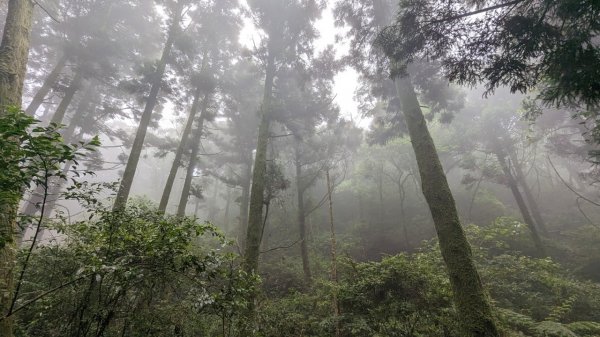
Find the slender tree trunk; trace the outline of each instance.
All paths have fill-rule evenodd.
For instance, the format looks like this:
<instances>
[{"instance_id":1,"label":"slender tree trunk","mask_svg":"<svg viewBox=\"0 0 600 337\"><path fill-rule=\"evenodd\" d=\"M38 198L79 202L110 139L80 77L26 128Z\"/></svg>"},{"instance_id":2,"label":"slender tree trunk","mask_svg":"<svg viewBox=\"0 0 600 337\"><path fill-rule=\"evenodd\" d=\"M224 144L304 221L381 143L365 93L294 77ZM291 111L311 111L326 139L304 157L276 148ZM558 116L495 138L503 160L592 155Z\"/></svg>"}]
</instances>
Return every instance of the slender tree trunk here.
<instances>
[{"instance_id":1,"label":"slender tree trunk","mask_svg":"<svg viewBox=\"0 0 600 337\"><path fill-rule=\"evenodd\" d=\"M332 192L332 185L330 177L329 168L326 168L327 198L328 196L329 216L331 238L330 240L331 248L331 280L334 284L335 287L332 296L332 303L335 326L335 337L341 337L341 327L339 319L340 313L340 306L338 298L338 289L337 260L337 246L335 232L333 209Z\"/></svg>"},{"instance_id":2,"label":"slender tree trunk","mask_svg":"<svg viewBox=\"0 0 600 337\"><path fill-rule=\"evenodd\" d=\"M200 141L202 133L204 121L205 120L210 96L209 94L205 94L202 104L201 113L198 120L196 129L191 140L191 152L188 166L186 171L186 175L177 211L177 216L184 216L191 188L191 185L197 161Z\"/></svg>"},{"instance_id":3,"label":"slender tree trunk","mask_svg":"<svg viewBox=\"0 0 600 337\"><path fill-rule=\"evenodd\" d=\"M75 95L80 88L83 79L82 76L81 71L78 70L74 76L68 88L66 89L65 94L55 112L51 120L51 123L62 124L68 108L72 102Z\"/></svg>"},{"instance_id":4,"label":"slender tree trunk","mask_svg":"<svg viewBox=\"0 0 600 337\"><path fill-rule=\"evenodd\" d=\"M217 203L216 201L218 196L219 182L215 177L214 182L212 187L213 189L213 193L209 201L209 213L208 211L209 216L208 217L211 222L216 223L217 215L218 214Z\"/></svg>"},{"instance_id":5,"label":"slender tree trunk","mask_svg":"<svg viewBox=\"0 0 600 337\"><path fill-rule=\"evenodd\" d=\"M404 183L406 179L405 177L405 179L398 182L398 186L400 202L400 220L402 223L402 227L405 244L407 250L411 249L409 238L405 208L405 200L406 194L404 188Z\"/></svg>"},{"instance_id":6,"label":"slender tree trunk","mask_svg":"<svg viewBox=\"0 0 600 337\"><path fill-rule=\"evenodd\" d=\"M245 245L244 260L244 270L248 273L254 273L258 271L259 253L263 229L263 215L264 195L267 164L267 152L269 137L270 113L275 70L274 57L273 52L269 50L266 72L263 102L261 108L261 112L255 159L254 163L249 205L249 215ZM254 298L250 299L253 303Z\"/></svg>"},{"instance_id":7,"label":"slender tree trunk","mask_svg":"<svg viewBox=\"0 0 600 337\"><path fill-rule=\"evenodd\" d=\"M159 211L165 212L167 207L170 196L177 173L181 165L181 161L184 151L187 147L188 139L191 132L192 126L196 118L195 117L198 109L201 93L201 89L198 87L195 92L193 101L185 128L184 129L181 140L176 151L175 156L162 195L159 206Z\"/></svg>"},{"instance_id":8,"label":"slender tree trunk","mask_svg":"<svg viewBox=\"0 0 600 337\"><path fill-rule=\"evenodd\" d=\"M223 219L223 227L225 231L229 231L229 217L231 200L232 190L231 188L227 187L226 202Z\"/></svg>"},{"instance_id":9,"label":"slender tree trunk","mask_svg":"<svg viewBox=\"0 0 600 337\"><path fill-rule=\"evenodd\" d=\"M20 107L22 102L23 83L26 73L33 15L34 2L29 0L9 0L6 21L4 27L2 41L0 45L0 114L5 114L5 105L14 105ZM6 199L0 198L0 311L2 316L8 313L11 303L14 283L15 253L16 216L20 193L20 189L16 191L2 191L7 193L14 192L13 196ZM0 320L0 337L13 337L13 317Z\"/></svg>"},{"instance_id":10,"label":"slender tree trunk","mask_svg":"<svg viewBox=\"0 0 600 337\"><path fill-rule=\"evenodd\" d=\"M248 220L249 202L251 181L252 171L252 159L248 157L248 159L244 165L244 169L242 185L242 194L240 200L239 229L238 227L238 240L239 246L241 251L244 251L245 243L245 238L247 227Z\"/></svg>"},{"instance_id":11,"label":"slender tree trunk","mask_svg":"<svg viewBox=\"0 0 600 337\"><path fill-rule=\"evenodd\" d=\"M513 175L504 155L498 150L496 150L496 155L499 163L504 173L507 180L507 183L516 201L524 221L529 228L535 247L542 256L546 256L545 248L540 237L534 222L531 216L523 198L518 188L517 182Z\"/></svg>"},{"instance_id":12,"label":"slender tree trunk","mask_svg":"<svg viewBox=\"0 0 600 337\"><path fill-rule=\"evenodd\" d=\"M244 244L244 258L242 266L243 270L250 275L258 273L259 260L261 243L266 222L263 218L263 207L265 203L265 191L267 167L267 157L269 137L271 106L275 72L275 57L273 51L273 37L271 36L269 41L268 54L264 87L264 95L262 105L260 111L260 121L258 131L257 142L252 175L252 183L250 192L248 222L246 230L246 238ZM258 292L255 290L248 295L248 305L245 312L245 318L240 324L241 335L248 336L252 335L255 328L256 321L255 302Z\"/></svg>"},{"instance_id":13,"label":"slender tree trunk","mask_svg":"<svg viewBox=\"0 0 600 337\"><path fill-rule=\"evenodd\" d=\"M516 155L512 149L510 150L509 157L513 164L514 169L516 174L515 178L518 184L522 187L525 197L533 218L536 224L539 229L544 235L548 235L548 232L546 224L542 216L537 203L533 195L525 177L521 164L518 160Z\"/></svg>"},{"instance_id":14,"label":"slender tree trunk","mask_svg":"<svg viewBox=\"0 0 600 337\"><path fill-rule=\"evenodd\" d=\"M81 125L88 111L91 101L92 92L91 87L89 87L80 101L76 109L75 114L69 123L63 134L64 143L70 142L76 127ZM33 216L39 208L39 203L42 201L44 193L44 186L37 186L27 202L22 212L26 215ZM50 200L49 204L46 208L46 214L50 215L53 209L53 205L49 205L56 200L52 199L48 199ZM62 187L63 181L57 181L57 179L52 179L51 185L56 185L57 183ZM59 192L55 188L51 188L48 195L52 196ZM65 165L67 168L71 166L72 162L67 162ZM61 120L56 123L62 123L62 120Z\"/></svg>"},{"instance_id":15,"label":"slender tree trunk","mask_svg":"<svg viewBox=\"0 0 600 337\"><path fill-rule=\"evenodd\" d=\"M471 249L459 220L457 209L442 166L422 112L415 92L409 78L395 78L395 83L402 106L411 141L416 157L422 184L422 190L431 212L437 233L442 256L445 262L453 291L454 301L460 318L464 337L500 337L492 312L492 308L484 291L482 283L472 257Z\"/></svg>"},{"instance_id":16,"label":"slender tree trunk","mask_svg":"<svg viewBox=\"0 0 600 337\"><path fill-rule=\"evenodd\" d=\"M128 199L137 167L142 151L144 141L147 131L162 83L162 79L170 56L172 47L180 29L182 2L178 2L174 17L169 30L160 61L153 76L152 86L137 131L136 135L120 185L114 204L113 209L125 208Z\"/></svg>"},{"instance_id":17,"label":"slender tree trunk","mask_svg":"<svg viewBox=\"0 0 600 337\"><path fill-rule=\"evenodd\" d=\"M308 252L308 242L305 218L304 196L305 188L302 182L302 165L300 161L299 144L300 140L296 138L295 151L296 186L297 192L297 219L299 228L300 240L300 250L302 261L304 277L306 284L309 285L312 283L312 277L310 267L310 262Z\"/></svg>"},{"instance_id":18,"label":"slender tree trunk","mask_svg":"<svg viewBox=\"0 0 600 337\"><path fill-rule=\"evenodd\" d=\"M383 194L383 167L379 167L378 179L378 183L379 207L379 213L380 223L382 224L384 223L385 215L384 199Z\"/></svg>"},{"instance_id":19,"label":"slender tree trunk","mask_svg":"<svg viewBox=\"0 0 600 337\"><path fill-rule=\"evenodd\" d=\"M57 81L64 68L66 64L67 59L65 55L62 55L59 59L52 71L48 75L45 79L43 84L38 90L34 96L31 102L25 111L28 115L34 116L47 95Z\"/></svg>"}]
</instances>

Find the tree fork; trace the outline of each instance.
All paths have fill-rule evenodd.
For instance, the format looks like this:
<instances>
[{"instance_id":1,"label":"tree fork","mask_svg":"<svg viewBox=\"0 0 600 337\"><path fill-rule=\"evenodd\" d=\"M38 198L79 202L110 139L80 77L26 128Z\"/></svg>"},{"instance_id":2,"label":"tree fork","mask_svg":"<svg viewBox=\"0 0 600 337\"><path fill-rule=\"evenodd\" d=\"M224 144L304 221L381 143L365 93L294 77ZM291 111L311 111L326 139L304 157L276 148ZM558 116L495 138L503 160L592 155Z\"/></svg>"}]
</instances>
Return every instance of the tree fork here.
<instances>
[{"instance_id":1,"label":"tree fork","mask_svg":"<svg viewBox=\"0 0 600 337\"><path fill-rule=\"evenodd\" d=\"M504 173L509 187L520 211L525 223L529 229L535 246L538 252L544 257L547 255L543 244L536 227L525 202L519 190L516 179L514 177L506 160L505 156L500 149L497 149L495 154Z\"/></svg>"}]
</instances>

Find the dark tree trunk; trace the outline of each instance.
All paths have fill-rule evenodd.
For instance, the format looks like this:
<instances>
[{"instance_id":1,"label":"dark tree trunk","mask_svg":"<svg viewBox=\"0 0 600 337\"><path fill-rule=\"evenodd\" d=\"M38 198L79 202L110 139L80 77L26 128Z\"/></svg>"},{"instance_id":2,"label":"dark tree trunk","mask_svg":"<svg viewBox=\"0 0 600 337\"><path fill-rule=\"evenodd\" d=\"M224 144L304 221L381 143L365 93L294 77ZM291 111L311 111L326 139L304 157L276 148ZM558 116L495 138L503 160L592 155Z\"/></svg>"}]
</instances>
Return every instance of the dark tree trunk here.
<instances>
[{"instance_id":1,"label":"dark tree trunk","mask_svg":"<svg viewBox=\"0 0 600 337\"><path fill-rule=\"evenodd\" d=\"M180 0L175 11L176 14L171 24L161 57L153 77L151 90L143 113L137 131L122 179L118 190L113 209L119 209L125 207L128 199L139 160L141 155L146 134L158 96L161 86L163 77L173 44L180 30L180 24L182 7L182 3Z\"/></svg>"},{"instance_id":2,"label":"dark tree trunk","mask_svg":"<svg viewBox=\"0 0 600 337\"><path fill-rule=\"evenodd\" d=\"M206 117L210 96L209 94L205 94L202 104L201 113L197 122L197 126L191 141L191 152L184 183L177 211L177 216L184 216L191 188L191 185L195 168L197 163L200 140L202 134L204 121Z\"/></svg>"},{"instance_id":3,"label":"dark tree trunk","mask_svg":"<svg viewBox=\"0 0 600 337\"><path fill-rule=\"evenodd\" d=\"M544 235L548 235L547 227L539 209L537 202L534 197L528 184L524 173L522 167L515 154L512 150L509 155L516 173L515 179L516 179L518 184L522 187L525 197L533 218L538 228Z\"/></svg>"},{"instance_id":4,"label":"dark tree trunk","mask_svg":"<svg viewBox=\"0 0 600 337\"><path fill-rule=\"evenodd\" d=\"M64 55L59 58L57 63L53 69L48 75L45 79L43 84L38 90L34 96L31 102L25 111L28 115L34 116L47 95L57 81L64 68L66 64L67 59Z\"/></svg>"},{"instance_id":5,"label":"dark tree trunk","mask_svg":"<svg viewBox=\"0 0 600 337\"><path fill-rule=\"evenodd\" d=\"M170 196L177 173L181 165L181 159L189 141L189 135L191 132L192 126L196 118L195 117L198 109L201 93L201 89L197 88L194 95L194 99L190 111L182 136L182 138L175 153L175 157L172 164L159 205L159 210L165 213Z\"/></svg>"},{"instance_id":6,"label":"dark tree trunk","mask_svg":"<svg viewBox=\"0 0 600 337\"><path fill-rule=\"evenodd\" d=\"M26 73L30 40L30 34L33 17L34 2L29 0L9 0L6 21L4 27L2 41L0 45L0 114L4 114L4 105L10 105L21 106L23 84ZM15 191L15 198L0 200L0 311L2 315L7 314L12 302L14 279L13 275L15 266L16 216L20 191ZM13 317L0 320L0 337L13 337Z\"/></svg>"},{"instance_id":7,"label":"dark tree trunk","mask_svg":"<svg viewBox=\"0 0 600 337\"><path fill-rule=\"evenodd\" d=\"M457 209L442 166L428 128L415 92L409 78L395 78L395 83L402 106L412 145L415 153L421 179L422 190L431 212L437 233L442 256L445 262L453 292L454 300L461 322L464 337L500 337L493 315L491 306L485 293L480 277L473 260L471 249L459 220Z\"/></svg>"},{"instance_id":8,"label":"dark tree trunk","mask_svg":"<svg viewBox=\"0 0 600 337\"><path fill-rule=\"evenodd\" d=\"M496 156L501 167L504 173L509 187L517 204L524 221L530 231L534 243L540 255L546 256L545 248L540 237L534 222L531 216L524 200L518 188L517 182L513 175L504 155L500 150L496 150Z\"/></svg>"},{"instance_id":9,"label":"dark tree trunk","mask_svg":"<svg viewBox=\"0 0 600 337\"><path fill-rule=\"evenodd\" d=\"M296 178L297 200L297 217L300 239L300 251L302 260L304 277L306 284L310 285L312 283L312 279L308 249L308 242L305 217L306 210L304 204L304 193L306 189L302 181L302 165L300 161L299 144L300 140L297 139L295 146L295 160Z\"/></svg>"},{"instance_id":10,"label":"dark tree trunk","mask_svg":"<svg viewBox=\"0 0 600 337\"><path fill-rule=\"evenodd\" d=\"M266 181L267 159L267 151L269 138L270 114L272 96L275 70L275 60L273 52L269 50L264 88L264 95L262 104L255 159L254 163L249 205L249 213L244 256L244 270L250 274L257 272L259 257L259 252L262 238L263 228L263 217L264 195Z\"/></svg>"}]
</instances>

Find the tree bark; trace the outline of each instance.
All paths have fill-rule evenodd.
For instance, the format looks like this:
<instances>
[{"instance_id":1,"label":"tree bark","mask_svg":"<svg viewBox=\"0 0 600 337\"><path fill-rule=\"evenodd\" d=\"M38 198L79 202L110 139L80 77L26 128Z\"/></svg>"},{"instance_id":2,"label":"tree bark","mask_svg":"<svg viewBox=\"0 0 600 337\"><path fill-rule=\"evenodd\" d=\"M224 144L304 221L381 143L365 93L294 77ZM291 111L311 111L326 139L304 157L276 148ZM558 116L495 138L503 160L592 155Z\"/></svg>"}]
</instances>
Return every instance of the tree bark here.
<instances>
[{"instance_id":1,"label":"tree bark","mask_svg":"<svg viewBox=\"0 0 600 337\"><path fill-rule=\"evenodd\" d=\"M409 77L394 79L396 87L402 106L412 145L415 153L421 179L422 190L432 215L438 238L442 257L446 265L453 292L453 296L457 311L460 317L464 337L500 337L492 312L491 306L486 295L479 275L473 260L471 249L459 220L458 212L434 143L429 131L414 89Z\"/></svg>"},{"instance_id":2,"label":"tree bark","mask_svg":"<svg viewBox=\"0 0 600 337\"><path fill-rule=\"evenodd\" d=\"M67 59L64 55L59 58L57 63L53 69L48 75L45 79L43 84L38 90L34 96L31 102L25 111L28 115L34 116L47 95L57 81L64 68L66 64Z\"/></svg>"},{"instance_id":3,"label":"tree bark","mask_svg":"<svg viewBox=\"0 0 600 337\"><path fill-rule=\"evenodd\" d=\"M263 215L264 195L267 164L267 150L269 138L270 113L275 71L275 60L273 52L269 49L264 88L264 94L263 101L260 112L261 113L259 126L256 152L253 170L252 184L251 188L249 206L249 213L244 255L244 271L250 274L257 272L260 246L262 238L263 228Z\"/></svg>"},{"instance_id":4,"label":"tree bark","mask_svg":"<svg viewBox=\"0 0 600 337\"><path fill-rule=\"evenodd\" d=\"M200 140L202 133L204 121L205 120L208 106L208 102L210 98L210 94L205 94L202 104L201 113L198 120L196 129L192 138L191 152L184 183L177 211L177 216L185 216L185 212L191 188L193 176L197 162Z\"/></svg>"},{"instance_id":5,"label":"tree bark","mask_svg":"<svg viewBox=\"0 0 600 337\"><path fill-rule=\"evenodd\" d=\"M507 183L517 204L524 221L530 231L535 246L541 256L546 256L545 248L540 237L534 222L531 216L524 200L518 188L517 182L513 175L504 155L498 148L495 153L495 154L507 180Z\"/></svg>"},{"instance_id":6,"label":"tree bark","mask_svg":"<svg viewBox=\"0 0 600 337\"><path fill-rule=\"evenodd\" d=\"M162 195L159 206L159 211L165 212L167 207L170 196L177 173L181 165L181 159L189 141L189 137L195 118L197 112L201 94L201 89L198 87L195 92L193 101L185 128L184 129L181 140L176 151L175 155Z\"/></svg>"},{"instance_id":7,"label":"tree bark","mask_svg":"<svg viewBox=\"0 0 600 337\"><path fill-rule=\"evenodd\" d=\"M522 187L525 197L533 218L538 228L544 235L548 235L548 229L539 209L537 202L534 197L528 184L524 173L521 165L517 158L516 154L512 150L509 154L509 157L513 164L514 169L516 174L515 178L518 184Z\"/></svg>"},{"instance_id":8,"label":"tree bark","mask_svg":"<svg viewBox=\"0 0 600 337\"><path fill-rule=\"evenodd\" d=\"M4 27L2 41L0 45L0 114L4 114L4 106L9 105L21 106L22 100L23 83L26 73L30 41L30 35L33 16L34 2L29 0L9 0L6 21ZM0 199L0 311L2 316L8 313L11 303L14 283L15 253L16 216L19 199L15 194L15 198ZM0 337L13 337L13 317L0 320Z\"/></svg>"},{"instance_id":9,"label":"tree bark","mask_svg":"<svg viewBox=\"0 0 600 337\"><path fill-rule=\"evenodd\" d=\"M179 32L182 12L182 2L179 1L175 10L175 15L169 29L163 51L155 73L154 73L151 90L143 113L137 131L122 179L118 190L113 209L120 209L125 207L127 202L143 147L144 141L147 131L162 83L162 79L170 56L173 44Z\"/></svg>"},{"instance_id":10,"label":"tree bark","mask_svg":"<svg viewBox=\"0 0 600 337\"><path fill-rule=\"evenodd\" d=\"M303 268L304 279L307 285L312 284L312 276L310 268L310 262L308 252L308 241L306 228L304 200L304 193L306 189L302 182L302 166L299 149L300 143L299 145L300 139L295 139L295 162L296 178L297 200L297 217L300 239L300 250Z\"/></svg>"}]
</instances>

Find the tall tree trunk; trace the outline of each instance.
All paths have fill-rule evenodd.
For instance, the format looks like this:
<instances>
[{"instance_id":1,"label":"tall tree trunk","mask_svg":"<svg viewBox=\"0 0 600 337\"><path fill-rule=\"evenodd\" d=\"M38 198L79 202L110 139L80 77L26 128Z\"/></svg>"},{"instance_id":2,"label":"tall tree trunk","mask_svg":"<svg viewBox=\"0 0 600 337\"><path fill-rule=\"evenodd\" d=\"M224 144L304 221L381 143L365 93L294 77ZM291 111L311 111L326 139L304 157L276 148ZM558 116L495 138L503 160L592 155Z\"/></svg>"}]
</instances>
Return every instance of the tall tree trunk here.
<instances>
[{"instance_id":1,"label":"tall tree trunk","mask_svg":"<svg viewBox=\"0 0 600 337\"><path fill-rule=\"evenodd\" d=\"M309 285L312 283L312 277L310 267L310 262L308 252L308 242L305 217L304 197L305 187L302 183L302 167L299 149L300 143L299 145L300 139L295 139L295 162L296 178L297 200L297 216L300 238L300 250L302 261L304 277L306 284Z\"/></svg>"},{"instance_id":2,"label":"tall tree trunk","mask_svg":"<svg viewBox=\"0 0 600 337\"><path fill-rule=\"evenodd\" d=\"M229 229L229 218L231 199L232 193L232 189L229 187L227 187L226 202L223 219L223 229L227 232Z\"/></svg>"},{"instance_id":3,"label":"tall tree trunk","mask_svg":"<svg viewBox=\"0 0 600 337\"><path fill-rule=\"evenodd\" d=\"M0 50L0 114L4 114L4 106L9 105L21 106L23 86L26 70L30 41L30 33L32 25L34 2L30 0L9 0L7 13ZM15 248L16 216L20 190L15 192L14 198L0 199L0 309L2 317L7 314L11 304L14 283L13 274L15 263ZM13 317L0 320L0 337L13 337Z\"/></svg>"},{"instance_id":4,"label":"tall tree trunk","mask_svg":"<svg viewBox=\"0 0 600 337\"><path fill-rule=\"evenodd\" d=\"M204 97L202 104L201 113L198 120L196 129L191 140L191 152L188 166L186 171L186 175L177 211L177 216L184 216L191 188L191 185L195 168L197 163L200 140L202 134L204 121L206 117L210 96L207 92Z\"/></svg>"},{"instance_id":5,"label":"tall tree trunk","mask_svg":"<svg viewBox=\"0 0 600 337\"><path fill-rule=\"evenodd\" d=\"M67 59L65 55L62 55L59 59L52 71L48 75L45 79L42 85L38 90L34 96L31 102L25 111L28 115L34 116L47 95L57 81L64 68L66 64Z\"/></svg>"},{"instance_id":6,"label":"tall tree trunk","mask_svg":"<svg viewBox=\"0 0 600 337\"><path fill-rule=\"evenodd\" d=\"M518 188L517 182L513 175L504 155L498 148L495 153L499 163L505 175L509 187L517 204L524 221L530 231L535 246L541 256L546 256L545 248L540 237L534 222L531 216L524 200Z\"/></svg>"},{"instance_id":7,"label":"tall tree trunk","mask_svg":"<svg viewBox=\"0 0 600 337\"><path fill-rule=\"evenodd\" d=\"M385 209L384 205L383 188L383 167L379 167L378 178L378 183L379 207L379 219L381 224L383 224L385 219Z\"/></svg>"},{"instance_id":8,"label":"tall tree trunk","mask_svg":"<svg viewBox=\"0 0 600 337\"><path fill-rule=\"evenodd\" d=\"M495 322L490 304L483 288L481 280L473 260L471 249L459 220L457 209L442 166L428 128L410 78L394 78L397 90L402 106L411 141L416 157L422 184L422 190L432 215L439 241L441 253L446 265L453 291L454 301L459 314L463 331L463 337L499 337L500 335Z\"/></svg>"},{"instance_id":9,"label":"tall tree trunk","mask_svg":"<svg viewBox=\"0 0 600 337\"><path fill-rule=\"evenodd\" d=\"M245 243L245 239L247 227L248 219L249 204L252 169L252 158L248 157L244 165L243 179L242 184L242 194L240 200L240 207L238 235L238 243L241 251L244 251Z\"/></svg>"},{"instance_id":10,"label":"tall tree trunk","mask_svg":"<svg viewBox=\"0 0 600 337\"><path fill-rule=\"evenodd\" d=\"M153 77L151 90L143 113L137 131L122 179L118 190L113 209L117 209L124 208L126 205L142 150L144 141L147 131L162 83L162 79L170 56L173 44L179 32L182 12L182 1L179 1L175 10L175 16L169 28L167 39L165 43L159 63Z\"/></svg>"},{"instance_id":11,"label":"tall tree trunk","mask_svg":"<svg viewBox=\"0 0 600 337\"><path fill-rule=\"evenodd\" d=\"M337 246L335 232L333 209L332 192L332 184L331 182L329 168L326 168L326 176L329 217L331 239L330 237L331 251L331 281L334 283L335 287L332 294L332 303L335 326L335 337L341 337L341 327L339 319L340 313L340 307L338 297L337 253Z\"/></svg>"},{"instance_id":12,"label":"tall tree trunk","mask_svg":"<svg viewBox=\"0 0 600 337\"><path fill-rule=\"evenodd\" d=\"M405 203L406 193L404 189L404 183L408 177L408 176L398 182L398 187L400 203L400 220L402 223L402 227L405 244L407 250L411 249L408 232L406 215L405 208Z\"/></svg>"},{"instance_id":13,"label":"tall tree trunk","mask_svg":"<svg viewBox=\"0 0 600 337\"><path fill-rule=\"evenodd\" d=\"M263 220L263 207L265 203L265 191L267 167L267 156L269 137L271 106L275 72L275 58L273 50L273 38L271 35L269 43L264 88L264 96L260 111L260 121L258 131L257 142L252 175L252 181L250 193L249 206L248 223L246 229L246 238L244 244L243 262L242 267L245 272L249 274L258 274L258 269L261 243L263 235L265 220ZM256 321L255 302L258 292L255 290L248 295L248 305L245 312L245 319L240 322L241 335L249 336L254 333Z\"/></svg>"},{"instance_id":14,"label":"tall tree trunk","mask_svg":"<svg viewBox=\"0 0 600 337\"><path fill-rule=\"evenodd\" d=\"M518 184L522 187L525 197L533 218L536 224L539 229L544 235L548 235L548 229L539 209L537 202L534 197L528 184L520 162L519 163L517 156L512 148L509 154L510 161L511 160L516 173L515 178Z\"/></svg>"},{"instance_id":15,"label":"tall tree trunk","mask_svg":"<svg viewBox=\"0 0 600 337\"><path fill-rule=\"evenodd\" d=\"M81 125L82 122L87 113L91 100L92 91L90 86L85 91L84 97L82 97L76 109L75 114L69 122L68 127L64 130L63 137L65 143L70 142L76 127ZM39 208L39 203L42 201L45 190L43 186L37 186L27 202L24 209L22 211L24 215L34 216ZM51 197L46 208L46 214L50 215L53 208L53 204L51 208L50 206L53 200ZM51 185L59 184L62 186L63 181L57 182L57 179L52 179ZM59 192L53 188L49 191L49 196ZM64 167L70 167L73 163L67 162ZM57 123L62 123L62 119L56 122ZM64 101L66 97L62 99ZM66 111L66 104L65 109Z\"/></svg>"},{"instance_id":16,"label":"tall tree trunk","mask_svg":"<svg viewBox=\"0 0 600 337\"><path fill-rule=\"evenodd\" d=\"M68 108L70 105L75 95L80 88L83 79L81 71L78 69L66 90L65 94L51 119L51 123L62 124Z\"/></svg>"},{"instance_id":17,"label":"tall tree trunk","mask_svg":"<svg viewBox=\"0 0 600 337\"><path fill-rule=\"evenodd\" d=\"M184 129L181 140L176 151L175 155L162 195L159 206L159 211L165 212L167 207L170 196L177 173L181 165L181 161L183 153L187 146L192 127L196 117L195 117L198 109L201 93L201 88L197 87L195 92L193 101L185 128Z\"/></svg>"},{"instance_id":18,"label":"tall tree trunk","mask_svg":"<svg viewBox=\"0 0 600 337\"><path fill-rule=\"evenodd\" d=\"M208 217L208 218L211 222L216 223L217 215L218 214L217 201L219 186L219 180L215 178L214 181L212 188L213 188L213 193L208 203L209 204Z\"/></svg>"},{"instance_id":19,"label":"tall tree trunk","mask_svg":"<svg viewBox=\"0 0 600 337\"><path fill-rule=\"evenodd\" d=\"M264 195L267 166L267 151L269 138L270 116L271 104L275 71L275 57L270 47L269 52L266 71L263 102L261 108L261 112L256 151L254 164L251 190L250 194L248 223L246 236L244 258L244 270L250 274L257 272L259 257L259 253L263 230L263 215ZM254 298L250 299L253 303Z\"/></svg>"}]
</instances>

